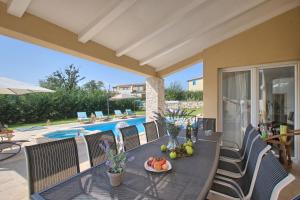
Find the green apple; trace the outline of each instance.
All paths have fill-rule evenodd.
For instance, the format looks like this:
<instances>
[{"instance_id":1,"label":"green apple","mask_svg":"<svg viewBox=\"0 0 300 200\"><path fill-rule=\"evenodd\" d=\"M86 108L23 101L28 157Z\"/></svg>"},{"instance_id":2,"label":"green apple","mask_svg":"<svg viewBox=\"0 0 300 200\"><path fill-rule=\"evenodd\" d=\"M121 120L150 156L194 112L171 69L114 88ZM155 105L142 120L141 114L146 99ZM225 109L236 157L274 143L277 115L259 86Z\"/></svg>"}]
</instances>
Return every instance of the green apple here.
<instances>
[{"instance_id":1,"label":"green apple","mask_svg":"<svg viewBox=\"0 0 300 200\"><path fill-rule=\"evenodd\" d=\"M193 155L193 150L190 146L189 148L186 148L186 152L189 156Z\"/></svg>"},{"instance_id":2,"label":"green apple","mask_svg":"<svg viewBox=\"0 0 300 200\"><path fill-rule=\"evenodd\" d=\"M186 146L185 149L185 150L190 149L194 149L190 146Z\"/></svg>"},{"instance_id":3,"label":"green apple","mask_svg":"<svg viewBox=\"0 0 300 200\"><path fill-rule=\"evenodd\" d=\"M162 152L166 152L167 150L167 146L165 145L161 145L161 150Z\"/></svg>"},{"instance_id":4,"label":"green apple","mask_svg":"<svg viewBox=\"0 0 300 200\"><path fill-rule=\"evenodd\" d=\"M171 152L170 152L169 156L171 159L175 159L176 157L177 156L175 151Z\"/></svg>"},{"instance_id":5,"label":"green apple","mask_svg":"<svg viewBox=\"0 0 300 200\"><path fill-rule=\"evenodd\" d=\"M193 142L190 140L186 142L188 144L186 145L192 147L193 146Z\"/></svg>"}]
</instances>

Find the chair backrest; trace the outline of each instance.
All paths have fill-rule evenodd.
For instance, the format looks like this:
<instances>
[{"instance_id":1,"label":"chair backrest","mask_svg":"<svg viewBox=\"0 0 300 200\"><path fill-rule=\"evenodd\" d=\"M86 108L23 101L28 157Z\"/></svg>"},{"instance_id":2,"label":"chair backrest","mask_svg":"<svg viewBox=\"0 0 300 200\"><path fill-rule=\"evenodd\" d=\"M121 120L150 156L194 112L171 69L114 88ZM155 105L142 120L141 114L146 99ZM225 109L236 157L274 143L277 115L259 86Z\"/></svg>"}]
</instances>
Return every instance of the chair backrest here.
<instances>
[{"instance_id":1,"label":"chair backrest","mask_svg":"<svg viewBox=\"0 0 300 200\"><path fill-rule=\"evenodd\" d=\"M77 112L78 119L79 118L87 118L87 116L86 112Z\"/></svg>"},{"instance_id":2,"label":"chair backrest","mask_svg":"<svg viewBox=\"0 0 300 200\"><path fill-rule=\"evenodd\" d=\"M254 186L261 161L265 153L266 155L267 151L269 151L271 147L267 145L265 141L264 141L258 136L256 136L253 146L249 154L249 159L248 157L249 162L247 163L246 170L245 174L242 176L241 181L241 187L245 195L251 197L251 196Z\"/></svg>"},{"instance_id":3,"label":"chair backrest","mask_svg":"<svg viewBox=\"0 0 300 200\"><path fill-rule=\"evenodd\" d=\"M29 186L29 191L30 195L36 192L42 191L44 189L50 186L58 183L80 172L78 154L76 142L74 138L70 138L46 143L43 143L31 146L26 146L25 149L27 162L27 166Z\"/></svg>"},{"instance_id":4,"label":"chair backrest","mask_svg":"<svg viewBox=\"0 0 300 200\"><path fill-rule=\"evenodd\" d=\"M158 138L158 134L156 125L154 121L150 122L143 123L143 124L145 128L145 130L147 141L148 142L152 141Z\"/></svg>"},{"instance_id":5,"label":"chair backrest","mask_svg":"<svg viewBox=\"0 0 300 200\"><path fill-rule=\"evenodd\" d=\"M268 199L273 200L277 199L280 191L283 188L295 179L292 175L289 175L279 162L277 158L270 152L264 156L261 162L258 173L255 183L254 189L252 194L251 199L256 200L264 200Z\"/></svg>"},{"instance_id":6,"label":"chair backrest","mask_svg":"<svg viewBox=\"0 0 300 200\"><path fill-rule=\"evenodd\" d=\"M205 131L210 130L213 132L216 132L216 119L214 118L198 118L197 123L197 125L198 133L203 134Z\"/></svg>"},{"instance_id":7,"label":"chair backrest","mask_svg":"<svg viewBox=\"0 0 300 200\"><path fill-rule=\"evenodd\" d=\"M167 135L167 125L165 121L163 120L157 120L155 121L157 128L159 137L163 137L163 136Z\"/></svg>"},{"instance_id":8,"label":"chair backrest","mask_svg":"<svg viewBox=\"0 0 300 200\"><path fill-rule=\"evenodd\" d=\"M245 150L244 155L245 153L244 158L247 159L248 159L249 153L252 148L254 148L253 146L253 142L257 136L259 137L260 135L258 131L256 130L255 130L250 134L249 134L247 143L248 143L246 146L244 152Z\"/></svg>"},{"instance_id":9,"label":"chair backrest","mask_svg":"<svg viewBox=\"0 0 300 200\"><path fill-rule=\"evenodd\" d=\"M120 110L114 110L115 115L119 116L123 114L122 113Z\"/></svg>"},{"instance_id":10,"label":"chair backrest","mask_svg":"<svg viewBox=\"0 0 300 200\"><path fill-rule=\"evenodd\" d=\"M249 124L246 129L245 132L241 148L241 153L243 154L246 148L247 144L249 144L248 141L250 135L254 130L255 132L255 128L250 124Z\"/></svg>"},{"instance_id":11,"label":"chair backrest","mask_svg":"<svg viewBox=\"0 0 300 200\"><path fill-rule=\"evenodd\" d=\"M135 113L130 109L126 109L125 112L127 115L135 115Z\"/></svg>"},{"instance_id":12,"label":"chair backrest","mask_svg":"<svg viewBox=\"0 0 300 200\"><path fill-rule=\"evenodd\" d=\"M293 199L291 200L300 200L300 194L296 195L298 196L293 197Z\"/></svg>"},{"instance_id":13,"label":"chair backrest","mask_svg":"<svg viewBox=\"0 0 300 200\"><path fill-rule=\"evenodd\" d=\"M117 149L116 140L114 134L111 130L107 131L92 134L84 136L88 151L89 158L91 167L98 165L105 161L105 155L106 153L104 149L100 147L101 142L107 141L111 150L113 150L115 154L117 153Z\"/></svg>"},{"instance_id":14,"label":"chair backrest","mask_svg":"<svg viewBox=\"0 0 300 200\"><path fill-rule=\"evenodd\" d=\"M95 116L98 117L103 117L104 116L102 111L95 111Z\"/></svg>"},{"instance_id":15,"label":"chair backrest","mask_svg":"<svg viewBox=\"0 0 300 200\"><path fill-rule=\"evenodd\" d=\"M124 146L124 150L127 151L129 150L137 147L140 146L140 141L138 131L135 125L131 125L133 126L130 126L122 128L119 129L122 135Z\"/></svg>"}]
</instances>

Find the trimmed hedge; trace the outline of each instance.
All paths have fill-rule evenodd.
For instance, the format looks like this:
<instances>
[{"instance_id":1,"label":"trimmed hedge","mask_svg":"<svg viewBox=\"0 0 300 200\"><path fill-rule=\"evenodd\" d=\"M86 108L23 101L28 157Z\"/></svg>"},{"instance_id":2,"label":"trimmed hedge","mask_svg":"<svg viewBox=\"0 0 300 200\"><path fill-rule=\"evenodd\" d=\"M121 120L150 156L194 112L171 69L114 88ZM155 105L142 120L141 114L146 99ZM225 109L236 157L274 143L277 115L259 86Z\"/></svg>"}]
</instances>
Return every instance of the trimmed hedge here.
<instances>
[{"instance_id":1,"label":"trimmed hedge","mask_svg":"<svg viewBox=\"0 0 300 200\"><path fill-rule=\"evenodd\" d=\"M82 89L67 91L62 89L57 91L54 93L43 93L29 94L20 96L8 95L0 95L0 121L8 124L24 122L25 123L29 123L46 121L48 119L52 120L72 118L77 117L77 112L84 111L89 115L93 112L101 110L105 114L107 114L107 101L108 93L104 91L98 90L91 91ZM134 110L134 100L127 99L127 100L110 101L110 114L116 109L119 109L123 111L128 108Z\"/></svg>"}]
</instances>

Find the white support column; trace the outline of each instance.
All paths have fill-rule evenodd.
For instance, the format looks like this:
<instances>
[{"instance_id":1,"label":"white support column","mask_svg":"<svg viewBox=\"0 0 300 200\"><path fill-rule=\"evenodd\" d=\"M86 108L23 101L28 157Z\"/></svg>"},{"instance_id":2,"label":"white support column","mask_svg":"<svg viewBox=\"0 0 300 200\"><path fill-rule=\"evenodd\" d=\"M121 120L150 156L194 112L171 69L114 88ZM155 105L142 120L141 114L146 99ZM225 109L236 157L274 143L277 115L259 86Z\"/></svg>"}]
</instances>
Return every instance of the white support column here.
<instances>
[{"instance_id":1,"label":"white support column","mask_svg":"<svg viewBox=\"0 0 300 200\"><path fill-rule=\"evenodd\" d=\"M146 121L152 121L154 120L153 115L153 111L157 112L161 112L165 110L165 96L164 83L164 79L156 77L150 77L146 79Z\"/></svg>"}]
</instances>

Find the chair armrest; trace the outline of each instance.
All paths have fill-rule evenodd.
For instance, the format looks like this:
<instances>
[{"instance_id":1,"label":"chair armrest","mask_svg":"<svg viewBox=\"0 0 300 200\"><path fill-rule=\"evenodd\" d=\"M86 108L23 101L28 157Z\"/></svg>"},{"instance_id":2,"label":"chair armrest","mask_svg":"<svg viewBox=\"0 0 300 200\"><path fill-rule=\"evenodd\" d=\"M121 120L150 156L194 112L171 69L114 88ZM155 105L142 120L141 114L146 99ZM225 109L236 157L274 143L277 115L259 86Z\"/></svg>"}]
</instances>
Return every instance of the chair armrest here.
<instances>
[{"instance_id":1,"label":"chair armrest","mask_svg":"<svg viewBox=\"0 0 300 200\"><path fill-rule=\"evenodd\" d=\"M225 158L224 160L221 156L220 160L226 162L230 163L230 164L234 165L234 166L238 171L238 172L242 177L243 173L241 168L240 170L240 166L235 162L228 162Z\"/></svg>"},{"instance_id":2,"label":"chair armrest","mask_svg":"<svg viewBox=\"0 0 300 200\"><path fill-rule=\"evenodd\" d=\"M229 178L217 175L214 177L216 178L225 182L225 181L230 183L235 186L238 190L238 191L242 197L243 200L244 198L244 194L240 186L233 180Z\"/></svg>"},{"instance_id":3,"label":"chair armrest","mask_svg":"<svg viewBox=\"0 0 300 200\"><path fill-rule=\"evenodd\" d=\"M231 146L236 146L234 148L240 149L239 145L236 143L228 140L224 140L223 138L222 143L224 142L229 143L234 145ZM227 146L227 145L223 145L226 146ZM228 147L229 147L230 146L228 146Z\"/></svg>"}]
</instances>

